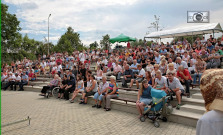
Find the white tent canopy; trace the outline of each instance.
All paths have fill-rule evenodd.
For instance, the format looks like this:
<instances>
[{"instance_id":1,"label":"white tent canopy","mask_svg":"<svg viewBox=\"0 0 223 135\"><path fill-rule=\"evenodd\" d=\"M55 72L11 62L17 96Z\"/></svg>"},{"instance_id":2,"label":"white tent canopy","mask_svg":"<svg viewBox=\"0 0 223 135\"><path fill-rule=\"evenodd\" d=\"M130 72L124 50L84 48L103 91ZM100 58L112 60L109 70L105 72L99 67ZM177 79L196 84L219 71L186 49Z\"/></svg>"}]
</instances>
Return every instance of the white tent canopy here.
<instances>
[{"instance_id":1,"label":"white tent canopy","mask_svg":"<svg viewBox=\"0 0 223 135\"><path fill-rule=\"evenodd\" d=\"M207 34L222 32L223 32L223 31L219 23L209 23L211 24L199 25L187 27L181 27L169 30L165 30L156 32L153 32L145 36L145 38L170 38L182 36L200 35Z\"/></svg>"}]
</instances>

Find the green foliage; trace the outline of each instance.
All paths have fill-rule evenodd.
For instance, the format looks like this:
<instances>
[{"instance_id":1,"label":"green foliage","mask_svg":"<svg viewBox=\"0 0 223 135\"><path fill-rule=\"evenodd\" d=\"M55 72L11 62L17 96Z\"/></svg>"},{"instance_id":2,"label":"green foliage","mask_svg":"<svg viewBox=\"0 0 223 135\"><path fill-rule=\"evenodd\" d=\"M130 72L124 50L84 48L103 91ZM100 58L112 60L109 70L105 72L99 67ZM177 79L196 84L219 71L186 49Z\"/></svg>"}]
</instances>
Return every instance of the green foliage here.
<instances>
[{"instance_id":1,"label":"green foliage","mask_svg":"<svg viewBox=\"0 0 223 135\"><path fill-rule=\"evenodd\" d=\"M16 15L8 13L8 6L4 4L1 3L1 42L2 52L6 52L9 48L9 50L14 50L15 48L19 48L21 44L21 35L18 31L22 30L21 29L19 26L19 22L20 23L17 19Z\"/></svg>"},{"instance_id":2,"label":"green foliage","mask_svg":"<svg viewBox=\"0 0 223 135\"><path fill-rule=\"evenodd\" d=\"M107 49L110 44L109 43L110 36L107 34L103 36L102 35L102 40L100 40L100 48L103 49Z\"/></svg>"},{"instance_id":3,"label":"green foliage","mask_svg":"<svg viewBox=\"0 0 223 135\"><path fill-rule=\"evenodd\" d=\"M194 42L198 36L201 40L202 39L202 35L196 35L194 36L188 36L176 37L172 40L175 41L175 44L178 40L183 41L185 38L189 43L193 44L191 43Z\"/></svg>"},{"instance_id":4,"label":"green foliage","mask_svg":"<svg viewBox=\"0 0 223 135\"><path fill-rule=\"evenodd\" d=\"M96 49L99 45L97 42L97 41L94 42L90 44L90 49Z\"/></svg>"},{"instance_id":5,"label":"green foliage","mask_svg":"<svg viewBox=\"0 0 223 135\"><path fill-rule=\"evenodd\" d=\"M57 44L54 48L54 51L59 52L68 52L70 55L74 50L78 49L76 50L82 50L83 48L83 44L81 43L80 36L77 32L73 32L75 31L71 28L73 27L68 27L66 33L62 35Z\"/></svg>"},{"instance_id":6,"label":"green foliage","mask_svg":"<svg viewBox=\"0 0 223 135\"><path fill-rule=\"evenodd\" d=\"M130 43L132 47L143 46L144 44L144 40L143 39L139 39L138 41L138 39L134 42L130 42Z\"/></svg>"}]
</instances>

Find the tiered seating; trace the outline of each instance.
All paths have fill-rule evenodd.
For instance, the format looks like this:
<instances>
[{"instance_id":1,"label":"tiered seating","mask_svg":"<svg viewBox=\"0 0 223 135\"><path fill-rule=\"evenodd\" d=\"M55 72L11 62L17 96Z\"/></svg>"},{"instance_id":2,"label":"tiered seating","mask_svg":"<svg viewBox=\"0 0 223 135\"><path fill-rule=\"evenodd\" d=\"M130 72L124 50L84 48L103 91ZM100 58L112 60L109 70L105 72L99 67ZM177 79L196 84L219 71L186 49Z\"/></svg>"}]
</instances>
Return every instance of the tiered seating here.
<instances>
[{"instance_id":1,"label":"tiered seating","mask_svg":"<svg viewBox=\"0 0 223 135\"><path fill-rule=\"evenodd\" d=\"M169 116L168 115L168 120L174 122L183 124L193 126L195 127L198 119L202 116L205 111L204 105L204 101L200 92L200 91L199 87L195 87L197 88L190 89L191 94L191 98L188 98L183 96L182 99L182 105L180 110L178 110L174 109L173 113ZM118 82L119 90L119 98L117 99L111 99L111 108L114 109L125 112L130 113L138 114L137 110L136 109L135 103L137 99L138 90L137 90L135 85L134 84L132 88L123 88L120 81ZM45 76L41 75L42 76L38 77L37 81L30 82L28 86L24 86L25 91L31 91L40 92L43 86L48 84L52 78L49 78L49 76ZM94 104L93 96L89 96L88 104ZM172 102L173 106L177 104L177 102L175 98ZM76 104L77 103L79 98L80 98L80 94L75 100ZM92 64L91 69L96 69L94 65L93 66ZM109 76L106 77L108 77L108 81L110 80ZM222 69L223 67L223 62L222 64ZM95 70L93 72L95 75Z\"/></svg>"}]
</instances>

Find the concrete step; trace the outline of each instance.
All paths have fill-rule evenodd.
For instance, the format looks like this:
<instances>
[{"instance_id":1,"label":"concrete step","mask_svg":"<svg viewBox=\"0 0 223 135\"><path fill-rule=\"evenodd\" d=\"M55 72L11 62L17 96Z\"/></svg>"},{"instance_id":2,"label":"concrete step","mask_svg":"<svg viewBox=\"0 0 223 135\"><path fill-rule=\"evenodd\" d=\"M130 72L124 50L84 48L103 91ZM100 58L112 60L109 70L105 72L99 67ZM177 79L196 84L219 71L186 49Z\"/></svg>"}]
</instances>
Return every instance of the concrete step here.
<instances>
[{"instance_id":1,"label":"concrete step","mask_svg":"<svg viewBox=\"0 0 223 135\"><path fill-rule=\"evenodd\" d=\"M170 121L177 123L186 125L196 127L197 122L202 115L203 114L192 113L194 112L188 112L186 111L173 109L173 111L171 115L169 115L167 119Z\"/></svg>"},{"instance_id":2,"label":"concrete step","mask_svg":"<svg viewBox=\"0 0 223 135\"><path fill-rule=\"evenodd\" d=\"M192 98L197 99L203 99L203 97L201 93L196 93L192 95Z\"/></svg>"},{"instance_id":3,"label":"concrete step","mask_svg":"<svg viewBox=\"0 0 223 135\"><path fill-rule=\"evenodd\" d=\"M199 106L204 107L204 100L200 99L196 99L183 97L182 102L182 104L186 104L195 105Z\"/></svg>"},{"instance_id":4,"label":"concrete step","mask_svg":"<svg viewBox=\"0 0 223 135\"><path fill-rule=\"evenodd\" d=\"M206 111L204 107L203 106L199 106L195 105L185 104L186 105L182 105L180 109L181 111L185 111L199 114L204 114L205 110Z\"/></svg>"}]
</instances>

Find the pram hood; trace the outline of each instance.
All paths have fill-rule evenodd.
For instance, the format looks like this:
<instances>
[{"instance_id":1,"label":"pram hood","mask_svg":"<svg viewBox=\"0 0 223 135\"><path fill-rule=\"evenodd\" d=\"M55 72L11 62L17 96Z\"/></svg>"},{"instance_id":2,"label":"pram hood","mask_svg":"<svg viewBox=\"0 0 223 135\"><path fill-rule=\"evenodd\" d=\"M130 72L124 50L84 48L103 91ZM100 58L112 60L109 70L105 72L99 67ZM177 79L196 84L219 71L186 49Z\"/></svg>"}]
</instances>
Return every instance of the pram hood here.
<instances>
[{"instance_id":1,"label":"pram hood","mask_svg":"<svg viewBox=\"0 0 223 135\"><path fill-rule=\"evenodd\" d=\"M150 109L153 111L159 111L163 106L163 102L160 102L160 99L161 101L163 97L166 97L167 93L166 95L165 91L161 90L151 89L151 94L153 102L153 104L154 104L156 105L152 108ZM168 99L165 99L165 103L167 100Z\"/></svg>"}]
</instances>

